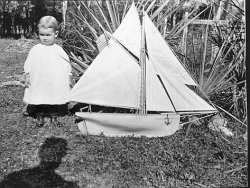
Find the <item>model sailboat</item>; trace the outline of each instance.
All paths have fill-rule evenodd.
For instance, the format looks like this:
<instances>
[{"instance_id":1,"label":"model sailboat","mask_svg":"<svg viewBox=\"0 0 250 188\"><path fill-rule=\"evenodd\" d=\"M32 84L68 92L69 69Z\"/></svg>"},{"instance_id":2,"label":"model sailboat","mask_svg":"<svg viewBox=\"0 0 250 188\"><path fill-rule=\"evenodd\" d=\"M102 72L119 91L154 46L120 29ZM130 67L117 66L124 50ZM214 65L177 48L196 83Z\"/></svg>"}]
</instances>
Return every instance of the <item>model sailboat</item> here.
<instances>
[{"instance_id":1,"label":"model sailboat","mask_svg":"<svg viewBox=\"0 0 250 188\"><path fill-rule=\"evenodd\" d=\"M128 109L133 109L137 113L110 113L88 112L78 112L75 114L83 120L79 125L80 130L84 131L90 134L98 134L102 133L108 136L124 136L128 135L143 136L166 136L175 133L179 128L180 114L199 113L213 113L217 110L210 105L185 85L197 85L186 71L145 12L142 17L142 25L134 3L132 3L131 7L120 25L111 37L107 45L95 59L71 91L71 101L109 107L114 107Z\"/></svg>"}]
</instances>

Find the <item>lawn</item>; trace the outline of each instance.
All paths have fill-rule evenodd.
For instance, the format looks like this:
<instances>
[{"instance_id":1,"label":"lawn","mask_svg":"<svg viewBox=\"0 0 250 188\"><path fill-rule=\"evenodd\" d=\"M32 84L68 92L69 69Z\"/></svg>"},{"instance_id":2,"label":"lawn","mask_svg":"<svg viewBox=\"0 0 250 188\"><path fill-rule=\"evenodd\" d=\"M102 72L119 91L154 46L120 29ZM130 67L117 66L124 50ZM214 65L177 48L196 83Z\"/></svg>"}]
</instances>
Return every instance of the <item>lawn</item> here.
<instances>
[{"instance_id":1,"label":"lawn","mask_svg":"<svg viewBox=\"0 0 250 188\"><path fill-rule=\"evenodd\" d=\"M76 116L70 115L59 118L60 125L51 125L47 119L45 126L41 128L35 127L35 121L29 117L23 117L22 112L23 105L22 100L24 89L20 86L4 86L0 90L0 182L7 174L24 169L32 168L38 165L40 161L38 154L39 149L45 140L53 136L62 138L66 140L69 148L59 167L55 172L67 181L75 182L80 187L101 187L105 188L112 187L215 187L247 187L248 183L247 179L248 175L247 162L247 143L242 136L246 132L246 127L230 119L228 125L235 135L232 137L228 137L220 133L211 131L205 123L198 126L193 124L187 135L187 127L185 127L171 136L159 138L135 137L108 137L101 135L97 136L89 135L85 136L80 134L77 126L74 122ZM23 70L22 68L28 52L5 52L4 49L11 44L17 42L14 40L0 39L0 83L8 81L15 80L15 75L20 75Z\"/></svg>"}]
</instances>

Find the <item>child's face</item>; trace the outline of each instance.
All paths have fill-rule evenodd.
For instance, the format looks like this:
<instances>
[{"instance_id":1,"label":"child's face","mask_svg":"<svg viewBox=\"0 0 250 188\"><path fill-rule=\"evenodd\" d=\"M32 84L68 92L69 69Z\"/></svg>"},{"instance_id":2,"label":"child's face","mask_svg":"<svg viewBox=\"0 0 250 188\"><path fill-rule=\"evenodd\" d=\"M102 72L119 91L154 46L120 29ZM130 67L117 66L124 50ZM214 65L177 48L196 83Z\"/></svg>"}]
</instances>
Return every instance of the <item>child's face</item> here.
<instances>
[{"instance_id":1,"label":"child's face","mask_svg":"<svg viewBox=\"0 0 250 188\"><path fill-rule=\"evenodd\" d=\"M53 28L46 28L40 27L39 30L39 36L40 42L44 45L48 46L53 45L55 41L55 36L56 38L57 34L54 30Z\"/></svg>"}]
</instances>

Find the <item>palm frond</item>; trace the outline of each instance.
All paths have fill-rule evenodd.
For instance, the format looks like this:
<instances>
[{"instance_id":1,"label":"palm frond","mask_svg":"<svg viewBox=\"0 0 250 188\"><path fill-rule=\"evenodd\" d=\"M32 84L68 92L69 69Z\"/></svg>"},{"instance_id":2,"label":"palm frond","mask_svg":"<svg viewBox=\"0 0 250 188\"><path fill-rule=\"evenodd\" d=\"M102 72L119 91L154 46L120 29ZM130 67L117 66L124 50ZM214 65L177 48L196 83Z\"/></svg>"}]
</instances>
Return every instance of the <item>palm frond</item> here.
<instances>
[{"instance_id":1,"label":"palm frond","mask_svg":"<svg viewBox=\"0 0 250 188\"><path fill-rule=\"evenodd\" d=\"M109 15L111 19L111 21L113 28L113 29L109 31L112 33L113 33L113 32L119 25L116 15L116 10L114 8L113 4L111 0L106 0L106 4L108 9Z\"/></svg>"},{"instance_id":2,"label":"palm frond","mask_svg":"<svg viewBox=\"0 0 250 188\"><path fill-rule=\"evenodd\" d=\"M109 32L113 32L113 30L112 26L108 20L108 19L103 10L102 9L102 8L97 1L97 6L106 24L109 30Z\"/></svg>"},{"instance_id":3,"label":"palm frond","mask_svg":"<svg viewBox=\"0 0 250 188\"><path fill-rule=\"evenodd\" d=\"M150 10L151 9L154 7L156 0L153 0L147 8L145 12L148 13Z\"/></svg>"},{"instance_id":4,"label":"palm frond","mask_svg":"<svg viewBox=\"0 0 250 188\"><path fill-rule=\"evenodd\" d=\"M171 0L165 0L161 5L158 9L157 7L157 11L156 9L154 12L150 17L151 21L152 20L157 16L160 14L160 13L165 7L169 2Z\"/></svg>"}]
</instances>

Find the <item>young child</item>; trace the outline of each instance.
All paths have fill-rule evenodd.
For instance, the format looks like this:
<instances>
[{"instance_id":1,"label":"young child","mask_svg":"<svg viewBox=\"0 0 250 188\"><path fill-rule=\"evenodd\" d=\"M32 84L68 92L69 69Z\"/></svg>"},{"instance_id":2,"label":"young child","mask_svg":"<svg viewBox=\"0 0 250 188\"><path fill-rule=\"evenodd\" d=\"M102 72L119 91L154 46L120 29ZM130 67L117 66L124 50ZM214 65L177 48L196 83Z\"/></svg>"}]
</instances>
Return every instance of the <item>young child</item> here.
<instances>
[{"instance_id":1,"label":"young child","mask_svg":"<svg viewBox=\"0 0 250 188\"><path fill-rule=\"evenodd\" d=\"M25 85L26 87L24 95L24 103L28 103L27 110L28 114L33 117L37 119L37 125L41 128L44 124L44 117L50 117L52 123L57 123L57 116L65 115L68 111L67 103L69 102L70 84L71 67L68 62L69 58L65 51L59 45L55 44L55 39L58 34L58 30L59 28L57 20L51 16L43 16L38 23L38 28L40 43L34 46L30 51L24 65L25 79Z\"/></svg>"}]
</instances>

